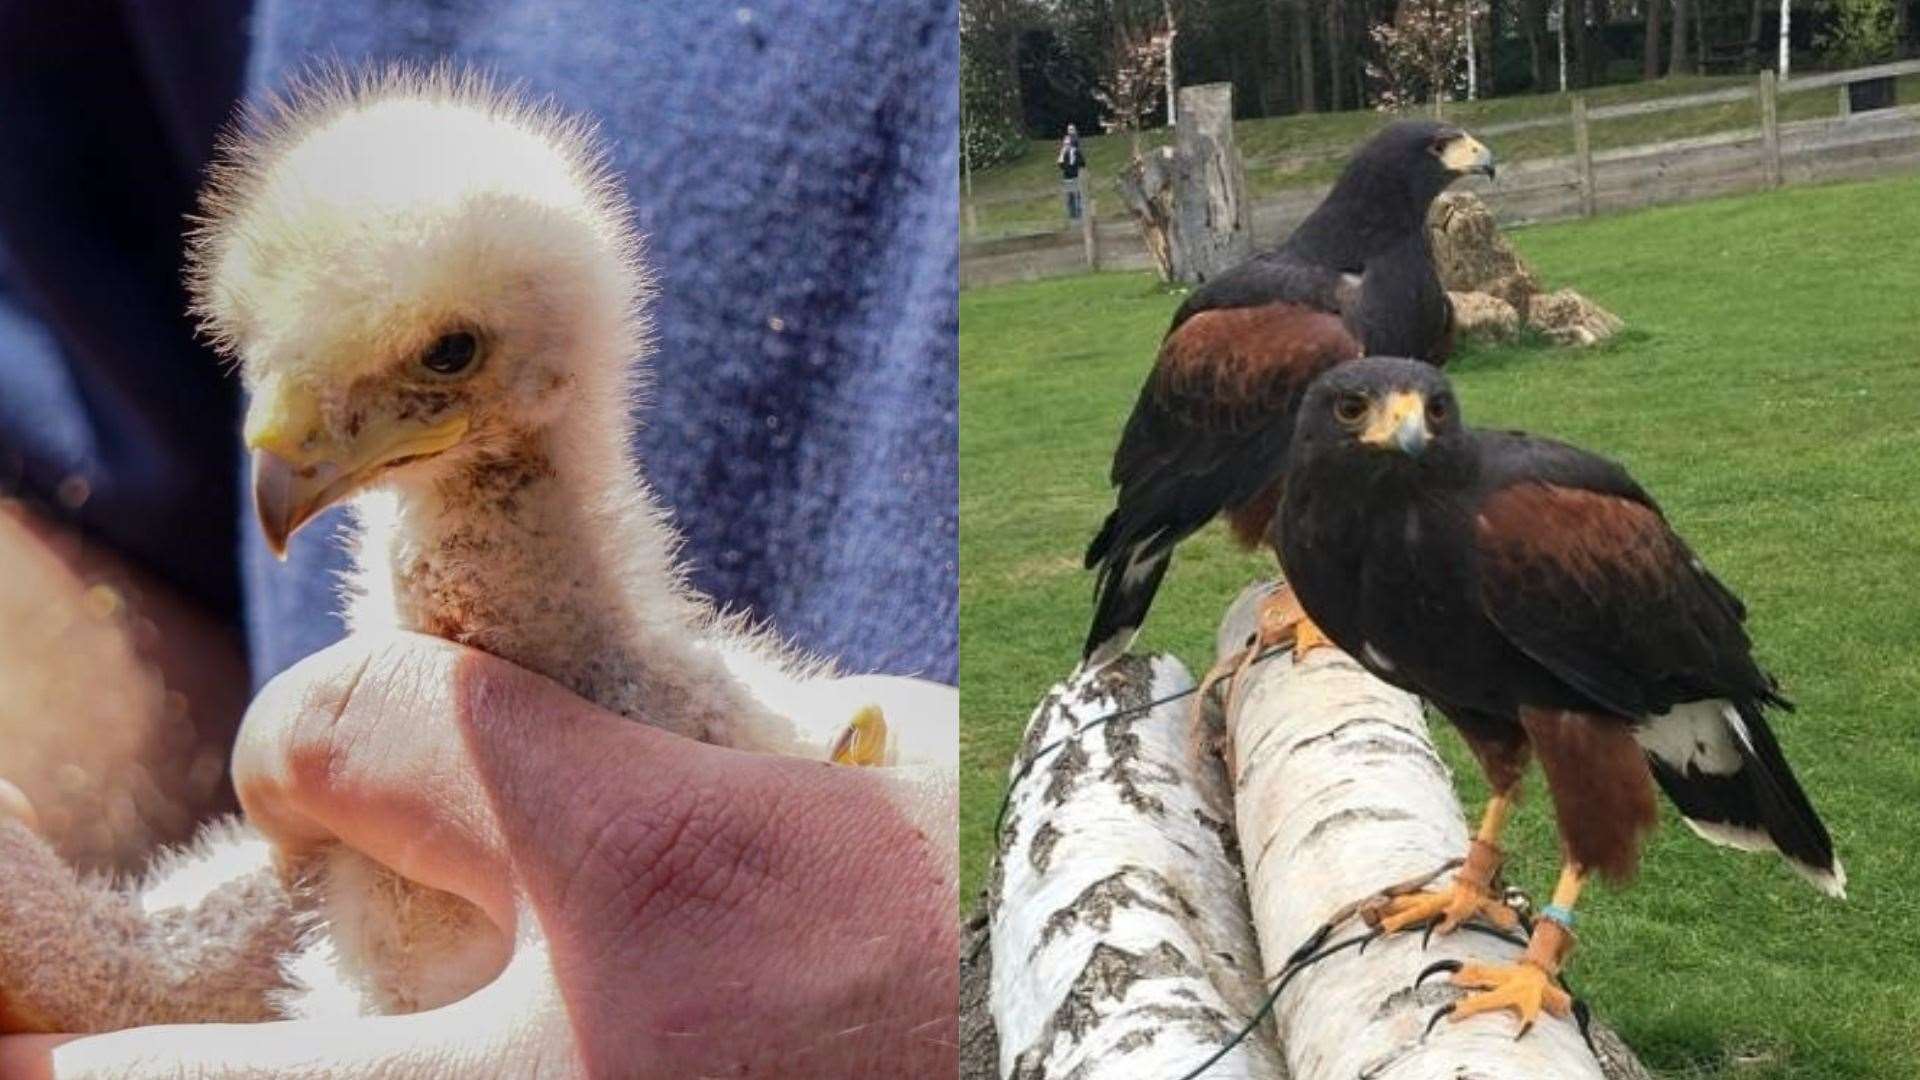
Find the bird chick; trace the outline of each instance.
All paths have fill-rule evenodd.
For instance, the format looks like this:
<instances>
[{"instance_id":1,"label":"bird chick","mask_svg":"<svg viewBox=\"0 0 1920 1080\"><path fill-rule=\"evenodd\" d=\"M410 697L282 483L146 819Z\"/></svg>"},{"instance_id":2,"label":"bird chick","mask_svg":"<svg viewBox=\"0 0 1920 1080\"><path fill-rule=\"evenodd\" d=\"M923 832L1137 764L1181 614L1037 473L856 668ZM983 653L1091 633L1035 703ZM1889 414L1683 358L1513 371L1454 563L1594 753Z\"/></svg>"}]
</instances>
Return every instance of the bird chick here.
<instances>
[{"instance_id":1,"label":"bird chick","mask_svg":"<svg viewBox=\"0 0 1920 1080\"><path fill-rule=\"evenodd\" d=\"M276 554L302 525L337 503L353 507L355 563L345 588L350 629L416 630L469 644L549 677L603 708L704 741L747 750L872 763L887 760L885 720L870 708L855 715L823 687L830 671L693 591L675 557L678 538L631 460L636 363L648 350L648 280L622 191L588 122L469 74L442 69L317 77L248 115L222 146L190 244L190 290L204 332L239 368L252 398L245 425L260 529ZM148 925L155 910L198 912L243 880L249 912L202 920L252 976L223 1000L196 1002L185 984L129 1002L121 990L49 996L35 964L0 965L0 1008L58 1030L96 1030L145 1022L407 1012L445 1005L484 985L505 963L508 945L471 905L406 881L339 846L281 869L286 892L262 902L266 845L238 834L217 837L188 861L205 886L159 906L143 898L171 887L158 879L133 898L60 878L63 904L103 919L122 954L40 958L84 986L89 971L159 969L178 942ZM285 949L288 913L315 918L318 930L263 979L259 949ZM0 826L0 858L41 862L17 826ZM0 953L20 911L0 890Z\"/></svg>"},{"instance_id":2,"label":"bird chick","mask_svg":"<svg viewBox=\"0 0 1920 1080\"><path fill-rule=\"evenodd\" d=\"M254 457L254 497L264 537L278 553L301 525L329 506L351 500L359 526L355 569L348 582L350 627L410 629L462 641L541 673L610 710L719 745L782 753L802 750L791 723L763 705L817 670L690 591L674 558L677 538L631 461L635 360L647 350L647 279L621 190L586 122L463 75L395 71L371 79L323 79L253 117L214 171L190 252L195 310L212 341L238 361L252 399L244 434Z\"/></svg>"}]
</instances>

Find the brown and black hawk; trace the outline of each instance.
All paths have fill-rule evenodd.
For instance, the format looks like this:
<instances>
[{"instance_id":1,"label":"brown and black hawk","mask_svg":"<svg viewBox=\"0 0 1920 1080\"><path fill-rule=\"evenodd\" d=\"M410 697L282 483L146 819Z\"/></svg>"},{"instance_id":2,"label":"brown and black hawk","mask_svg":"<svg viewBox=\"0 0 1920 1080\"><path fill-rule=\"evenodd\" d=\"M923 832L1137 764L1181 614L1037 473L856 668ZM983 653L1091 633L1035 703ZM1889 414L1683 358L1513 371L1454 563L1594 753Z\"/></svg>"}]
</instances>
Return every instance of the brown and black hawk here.
<instances>
[{"instance_id":1,"label":"brown and black hawk","mask_svg":"<svg viewBox=\"0 0 1920 1080\"><path fill-rule=\"evenodd\" d=\"M1083 648L1083 665L1090 670L1125 652L1137 633L1179 543L1225 511L1239 540L1249 546L1260 543L1278 505L1298 400L1315 377L1332 366L1371 353L1391 353L1443 364L1452 347L1452 311L1432 264L1425 224L1429 205L1452 181L1468 173L1494 174L1489 150L1459 128L1431 122L1400 122L1387 127L1359 149L1328 196L1277 250L1257 255L1196 290L1177 310L1116 450L1110 476L1117 503L1086 552L1085 565L1097 570L1095 614Z\"/></svg>"},{"instance_id":2,"label":"brown and black hawk","mask_svg":"<svg viewBox=\"0 0 1920 1080\"><path fill-rule=\"evenodd\" d=\"M1501 857L1497 841L1529 758L1538 758L1552 799L1565 859L1558 885L1520 965L1454 968L1455 982L1485 990L1458 1003L1454 1018L1510 1007L1529 1025L1541 1008L1564 1017L1571 1001L1553 981L1568 950L1573 903L1590 872L1618 881L1635 872L1644 836L1656 824L1656 784L1695 831L1710 841L1751 851L1771 850L1829 896L1844 896L1845 875L1827 831L1796 780L1763 716L1766 709L1791 707L1751 655L1743 605L1671 528L1653 499L1614 462L1549 439L1465 427L1445 376L1414 360L1372 357L1331 370L1307 392L1296 421L1280 528L1270 535L1301 605L1329 639L1375 675L1432 703L1451 720L1481 763L1494 793L1464 864L1447 890L1395 897L1375 910L1385 931L1430 923L1447 932L1475 914L1506 927L1515 917L1490 891Z\"/></svg>"}]
</instances>

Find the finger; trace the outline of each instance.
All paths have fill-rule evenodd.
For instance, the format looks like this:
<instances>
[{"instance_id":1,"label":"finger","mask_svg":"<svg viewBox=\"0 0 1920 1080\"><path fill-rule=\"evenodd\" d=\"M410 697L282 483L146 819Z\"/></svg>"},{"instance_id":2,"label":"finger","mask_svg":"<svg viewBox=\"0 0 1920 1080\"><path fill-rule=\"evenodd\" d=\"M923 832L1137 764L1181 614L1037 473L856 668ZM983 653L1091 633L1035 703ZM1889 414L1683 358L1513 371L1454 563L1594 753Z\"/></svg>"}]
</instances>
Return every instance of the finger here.
<instances>
[{"instance_id":1,"label":"finger","mask_svg":"<svg viewBox=\"0 0 1920 1080\"><path fill-rule=\"evenodd\" d=\"M357 636L307 659L271 682L250 707L235 752L235 785L250 820L279 845L293 849L323 841L340 841L410 878L475 902L497 921L511 912L510 867L488 797L479 786L463 737L457 688L469 679L524 678L546 685L561 701L578 701L551 684L478 652L430 636ZM480 669L473 675L462 674L470 664Z\"/></svg>"},{"instance_id":2,"label":"finger","mask_svg":"<svg viewBox=\"0 0 1920 1080\"><path fill-rule=\"evenodd\" d=\"M952 811L917 818L904 808L942 803L925 775L909 770L846 769L798 759L745 754L699 744L593 710L574 710L528 723L526 687L497 682L475 685L467 736L531 899L551 939L590 1070L618 1071L622 1061L659 1060L663 1075L929 1075L953 1069L957 937L951 867ZM661 988L702 986L700 1009Z\"/></svg>"},{"instance_id":3,"label":"finger","mask_svg":"<svg viewBox=\"0 0 1920 1080\"><path fill-rule=\"evenodd\" d=\"M250 1080L263 1076L300 1080L383 1080L400 1075L415 1080L451 1080L472 1076L580 1076L563 1006L555 992L549 955L536 937L516 948L513 961L499 979L469 998L439 1010L405 1016L338 1021L298 1021L241 1025L183 1025L140 1028L93 1036L27 1036L0 1038L0 1077L23 1080L141 1080L190 1076L198 1080Z\"/></svg>"},{"instance_id":4,"label":"finger","mask_svg":"<svg viewBox=\"0 0 1920 1080\"><path fill-rule=\"evenodd\" d=\"M15 1035L0 1037L0 1076L13 1080L51 1080L54 1076L51 1057L56 1048L79 1037L63 1035Z\"/></svg>"},{"instance_id":5,"label":"finger","mask_svg":"<svg viewBox=\"0 0 1920 1080\"><path fill-rule=\"evenodd\" d=\"M0 780L0 817L11 817L20 821L30 829L37 832L39 828L38 818L30 801L18 787L4 780Z\"/></svg>"}]
</instances>

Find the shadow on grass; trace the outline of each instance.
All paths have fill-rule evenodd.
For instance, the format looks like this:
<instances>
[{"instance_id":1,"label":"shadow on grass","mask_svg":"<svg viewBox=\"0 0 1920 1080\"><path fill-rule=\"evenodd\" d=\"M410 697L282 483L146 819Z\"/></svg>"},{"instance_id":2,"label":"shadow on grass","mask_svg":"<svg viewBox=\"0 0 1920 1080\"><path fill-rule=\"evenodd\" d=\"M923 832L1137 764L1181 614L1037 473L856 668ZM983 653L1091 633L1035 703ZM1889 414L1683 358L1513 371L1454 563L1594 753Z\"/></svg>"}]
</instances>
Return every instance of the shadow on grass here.
<instances>
[{"instance_id":1,"label":"shadow on grass","mask_svg":"<svg viewBox=\"0 0 1920 1080\"><path fill-rule=\"evenodd\" d=\"M1471 371L1478 373L1496 372L1519 366L1540 363L1559 363L1604 357L1614 353L1635 351L1651 343L1655 336L1646 330L1630 328L1599 344L1583 348L1559 345L1535 328L1524 327L1515 337L1503 342L1469 341L1459 348L1446 367L1451 372Z\"/></svg>"}]
</instances>

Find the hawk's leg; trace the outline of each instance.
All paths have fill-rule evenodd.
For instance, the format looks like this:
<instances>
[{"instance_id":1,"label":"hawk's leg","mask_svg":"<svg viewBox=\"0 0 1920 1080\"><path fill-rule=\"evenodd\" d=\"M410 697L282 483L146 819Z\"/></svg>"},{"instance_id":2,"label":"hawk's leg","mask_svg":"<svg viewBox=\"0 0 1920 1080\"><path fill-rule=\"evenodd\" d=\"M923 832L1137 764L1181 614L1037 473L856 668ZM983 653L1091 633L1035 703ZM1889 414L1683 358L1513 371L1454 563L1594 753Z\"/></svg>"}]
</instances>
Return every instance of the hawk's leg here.
<instances>
[{"instance_id":1,"label":"hawk's leg","mask_svg":"<svg viewBox=\"0 0 1920 1080\"><path fill-rule=\"evenodd\" d=\"M1246 647L1221 658L1201 680L1195 696L1190 718L1193 732L1203 732L1202 715L1215 684L1230 679L1231 695L1225 707L1229 716L1236 710L1245 672L1257 661L1279 647L1291 645L1294 658L1298 660L1312 650L1332 643L1305 614L1291 587L1282 581L1260 602L1256 631Z\"/></svg>"},{"instance_id":2,"label":"hawk's leg","mask_svg":"<svg viewBox=\"0 0 1920 1080\"><path fill-rule=\"evenodd\" d=\"M1494 795L1488 802L1478 833L1470 845L1468 855L1456 873L1449 888L1435 891L1422 890L1384 896L1362 910L1368 921L1384 933L1395 933L1410 927L1432 925L1435 933L1448 934L1475 915L1496 928L1510 930L1519 926L1516 914L1493 893L1493 881L1504 857L1497 842L1514 802L1511 789Z\"/></svg>"},{"instance_id":3,"label":"hawk's leg","mask_svg":"<svg viewBox=\"0 0 1920 1080\"><path fill-rule=\"evenodd\" d=\"M1551 903L1535 923L1528 948L1518 964L1504 965L1469 963L1460 965L1452 975L1452 983L1480 992L1470 994L1445 1010L1454 1023L1480 1013L1511 1009L1521 1022L1517 1037L1526 1033L1542 1011L1562 1019L1571 1014L1572 997L1558 982L1559 973L1575 942L1571 927L1574 906L1584 880L1584 871L1570 862L1564 866Z\"/></svg>"}]
</instances>

